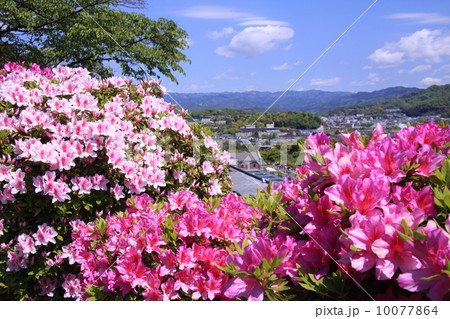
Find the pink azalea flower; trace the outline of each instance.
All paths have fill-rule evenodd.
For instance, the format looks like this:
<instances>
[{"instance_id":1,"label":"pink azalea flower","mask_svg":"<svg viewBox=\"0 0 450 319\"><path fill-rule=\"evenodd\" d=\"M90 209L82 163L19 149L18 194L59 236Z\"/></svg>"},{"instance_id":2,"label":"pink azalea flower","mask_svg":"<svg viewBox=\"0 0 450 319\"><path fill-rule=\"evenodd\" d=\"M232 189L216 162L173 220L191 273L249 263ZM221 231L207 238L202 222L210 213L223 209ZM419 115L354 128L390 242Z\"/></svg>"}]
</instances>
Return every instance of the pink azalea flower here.
<instances>
[{"instance_id":1,"label":"pink azalea flower","mask_svg":"<svg viewBox=\"0 0 450 319\"><path fill-rule=\"evenodd\" d=\"M365 147L360 138L362 137L358 131L354 131L354 132L347 134L340 134L341 139L349 146L350 146L353 148L360 150L364 149Z\"/></svg>"},{"instance_id":2,"label":"pink azalea flower","mask_svg":"<svg viewBox=\"0 0 450 319\"><path fill-rule=\"evenodd\" d=\"M353 199L357 208L360 213L366 214L372 211L377 207L381 207L387 204L389 200L390 190L390 184L387 178L378 174L374 174L369 178L360 179L356 185L357 188L354 193ZM372 191L376 188L377 192Z\"/></svg>"},{"instance_id":3,"label":"pink azalea flower","mask_svg":"<svg viewBox=\"0 0 450 319\"><path fill-rule=\"evenodd\" d=\"M124 187L119 185L117 182L116 182L114 187L110 187L110 191L113 193L114 197L116 200L120 200L120 199L125 197L125 195L123 191Z\"/></svg>"},{"instance_id":4,"label":"pink azalea flower","mask_svg":"<svg viewBox=\"0 0 450 319\"><path fill-rule=\"evenodd\" d=\"M4 234L3 229L4 231L4 226L3 222L4 224L4 219L0 219L0 236Z\"/></svg>"},{"instance_id":5,"label":"pink azalea flower","mask_svg":"<svg viewBox=\"0 0 450 319\"><path fill-rule=\"evenodd\" d=\"M126 282L130 283L131 287L133 288L137 286L146 286L148 278L150 272L148 268L143 264L141 259L142 257L140 253L136 249L132 247L128 251L122 260L118 261L116 269L121 274L121 278Z\"/></svg>"},{"instance_id":6,"label":"pink azalea flower","mask_svg":"<svg viewBox=\"0 0 450 319\"><path fill-rule=\"evenodd\" d=\"M214 173L214 168L211 162L207 161L204 161L202 165L202 170L204 175L208 175L209 174Z\"/></svg>"},{"instance_id":7,"label":"pink azalea flower","mask_svg":"<svg viewBox=\"0 0 450 319\"><path fill-rule=\"evenodd\" d=\"M22 255L28 256L29 253L34 254L36 253L35 245L33 239L29 236L25 234L20 234L17 239L18 243L15 247L15 249L22 253L24 254Z\"/></svg>"},{"instance_id":8,"label":"pink azalea flower","mask_svg":"<svg viewBox=\"0 0 450 319\"><path fill-rule=\"evenodd\" d=\"M49 244L50 243L56 243L55 237L58 235L56 231L45 223L43 224L38 226L38 230L37 232L33 234L33 239L34 238L36 242L35 243L36 246L44 245L45 246Z\"/></svg>"},{"instance_id":9,"label":"pink azalea flower","mask_svg":"<svg viewBox=\"0 0 450 319\"><path fill-rule=\"evenodd\" d=\"M206 138L205 136L204 143L205 147L215 150L219 147L218 146L216 142L215 142L211 136L207 136Z\"/></svg>"},{"instance_id":10,"label":"pink azalea flower","mask_svg":"<svg viewBox=\"0 0 450 319\"><path fill-rule=\"evenodd\" d=\"M196 165L196 161L195 158L191 157L187 157L189 158L186 158L185 162L186 162L188 166L193 167L197 166Z\"/></svg>"},{"instance_id":11,"label":"pink azalea flower","mask_svg":"<svg viewBox=\"0 0 450 319\"><path fill-rule=\"evenodd\" d=\"M95 174L94 176L90 177L90 180L92 184L92 188L95 190L104 190L104 191L108 190L107 183L108 185L109 181L104 175Z\"/></svg>"},{"instance_id":12,"label":"pink azalea flower","mask_svg":"<svg viewBox=\"0 0 450 319\"><path fill-rule=\"evenodd\" d=\"M73 274L69 274L65 276L65 280L61 287L65 290L64 297L65 298L73 298L77 299L77 300L81 298L82 287L81 286L80 280Z\"/></svg>"},{"instance_id":13,"label":"pink azalea flower","mask_svg":"<svg viewBox=\"0 0 450 319\"><path fill-rule=\"evenodd\" d=\"M93 186L91 179L83 177L76 177L71 180L72 185L72 191L77 192L79 193L77 194L90 194L91 190Z\"/></svg>"},{"instance_id":14,"label":"pink azalea flower","mask_svg":"<svg viewBox=\"0 0 450 319\"><path fill-rule=\"evenodd\" d=\"M367 160L370 166L377 168L385 175L386 175L391 183L395 183L399 182L407 174L400 169L406 162L406 157L408 153L408 150L401 150L394 142L391 138L384 138L381 142L374 145L369 149L367 153Z\"/></svg>"},{"instance_id":15,"label":"pink azalea flower","mask_svg":"<svg viewBox=\"0 0 450 319\"><path fill-rule=\"evenodd\" d=\"M186 174L186 173L180 170L175 170L173 174L175 180L176 179L180 184L183 183L187 175Z\"/></svg>"},{"instance_id":16,"label":"pink azalea flower","mask_svg":"<svg viewBox=\"0 0 450 319\"><path fill-rule=\"evenodd\" d=\"M384 130L380 123L377 123L373 131L370 139L367 145L367 147L371 147L373 145L382 141L387 135L388 134L383 134L384 132Z\"/></svg>"},{"instance_id":17,"label":"pink azalea flower","mask_svg":"<svg viewBox=\"0 0 450 319\"><path fill-rule=\"evenodd\" d=\"M383 280L391 279L398 267L403 272L404 272L414 269L419 268L421 264L419 260L412 254L413 245L410 241L406 241L398 235L395 228L387 224L385 234L380 238L374 241L371 248L373 252L377 255L378 259L376 263L376 279Z\"/></svg>"},{"instance_id":18,"label":"pink azalea flower","mask_svg":"<svg viewBox=\"0 0 450 319\"><path fill-rule=\"evenodd\" d=\"M53 293L56 288L57 284L57 278L51 279L47 277L42 277L38 279L41 290L39 293L39 296L43 296L46 295L49 297L53 297L54 295L54 293Z\"/></svg>"},{"instance_id":19,"label":"pink azalea flower","mask_svg":"<svg viewBox=\"0 0 450 319\"><path fill-rule=\"evenodd\" d=\"M63 246L62 249L63 253L61 254L61 258L68 258L69 262L70 266L71 265L75 263L74 255L75 251L73 246L71 245L66 245L68 246Z\"/></svg>"},{"instance_id":20,"label":"pink azalea flower","mask_svg":"<svg viewBox=\"0 0 450 319\"><path fill-rule=\"evenodd\" d=\"M245 297L249 301L262 301L264 297L263 289L260 283L256 279L252 278L234 278L224 284L223 287L224 295L232 299Z\"/></svg>"},{"instance_id":21,"label":"pink azalea flower","mask_svg":"<svg viewBox=\"0 0 450 319\"><path fill-rule=\"evenodd\" d=\"M63 201L72 199L68 193L72 191L71 190L66 183L62 182L56 182L52 192L48 193L53 197L52 199L52 203L59 201L63 202Z\"/></svg>"},{"instance_id":22,"label":"pink azalea flower","mask_svg":"<svg viewBox=\"0 0 450 319\"><path fill-rule=\"evenodd\" d=\"M194 283L194 279L192 276L191 269L186 267L186 268L175 273L175 280L174 287L175 291L178 291L180 288L184 293L188 293L191 291L190 286Z\"/></svg>"},{"instance_id":23,"label":"pink azalea flower","mask_svg":"<svg viewBox=\"0 0 450 319\"><path fill-rule=\"evenodd\" d=\"M195 259L193 250L184 246L179 246L177 250L177 257L178 267L181 271L182 270L186 268L194 268L196 264L195 261L197 260Z\"/></svg>"},{"instance_id":24,"label":"pink azalea flower","mask_svg":"<svg viewBox=\"0 0 450 319\"><path fill-rule=\"evenodd\" d=\"M211 272L207 272L207 281L204 277L199 277L194 288L193 287L192 299L196 300L200 298L200 297L204 300L213 300L214 298L222 293L222 280L214 277L214 276Z\"/></svg>"},{"instance_id":25,"label":"pink azalea flower","mask_svg":"<svg viewBox=\"0 0 450 319\"><path fill-rule=\"evenodd\" d=\"M434 195L430 186L427 186L417 191L412 186L413 182L410 182L403 187L396 185L393 186L392 199L396 204L403 203L411 212L418 208L422 209L426 215L431 217L435 217L437 212L435 207L434 200Z\"/></svg>"},{"instance_id":26,"label":"pink azalea flower","mask_svg":"<svg viewBox=\"0 0 450 319\"><path fill-rule=\"evenodd\" d=\"M147 288L147 289L143 291L144 300L149 301L163 301L164 299L164 297L162 293L157 289L151 288Z\"/></svg>"},{"instance_id":27,"label":"pink azalea flower","mask_svg":"<svg viewBox=\"0 0 450 319\"><path fill-rule=\"evenodd\" d=\"M11 193L13 194L22 193L26 193L27 191L25 183L25 173L20 169L17 170L13 172L12 170L9 174L9 179L8 183L4 185L4 188L8 188L11 189Z\"/></svg>"},{"instance_id":28,"label":"pink azalea flower","mask_svg":"<svg viewBox=\"0 0 450 319\"><path fill-rule=\"evenodd\" d=\"M428 232L426 241L417 245L416 250L418 256L423 265L421 269L412 269L399 275L398 280L399 286L409 291L414 292L421 291L429 289L428 296L431 300L447 300L450 295L450 274L443 272L446 268L446 263L450 258L450 235L440 228L436 228ZM425 278L429 278L429 280L422 280Z\"/></svg>"},{"instance_id":29,"label":"pink azalea flower","mask_svg":"<svg viewBox=\"0 0 450 319\"><path fill-rule=\"evenodd\" d=\"M434 172L437 167L441 166L442 162L446 157L445 155L435 153L431 146L427 145L423 145L420 149L418 153L417 157L413 162L421 165L416 169L417 175L430 176Z\"/></svg>"},{"instance_id":30,"label":"pink azalea flower","mask_svg":"<svg viewBox=\"0 0 450 319\"><path fill-rule=\"evenodd\" d=\"M356 207L356 203L355 203L353 195L356 190L357 181L349 176L345 174L336 184L329 187L325 190L325 194L328 195L331 200L338 204L342 204L351 211Z\"/></svg>"},{"instance_id":31,"label":"pink azalea flower","mask_svg":"<svg viewBox=\"0 0 450 319\"><path fill-rule=\"evenodd\" d=\"M211 186L207 189L207 194L211 196L219 195L222 194L221 186L220 182L216 179L209 179L208 182Z\"/></svg>"},{"instance_id":32,"label":"pink azalea flower","mask_svg":"<svg viewBox=\"0 0 450 319\"><path fill-rule=\"evenodd\" d=\"M27 267L28 261L26 256L20 251L8 251L7 254L8 260L6 264L7 266L6 271L8 272L15 271L19 271L22 267L22 269L26 269Z\"/></svg>"},{"instance_id":33,"label":"pink azalea flower","mask_svg":"<svg viewBox=\"0 0 450 319\"><path fill-rule=\"evenodd\" d=\"M181 210L185 208L193 208L197 207L197 203L199 200L197 196L191 192L183 188L180 191L169 194L168 199L168 201L170 205L170 210Z\"/></svg>"},{"instance_id":34,"label":"pink azalea flower","mask_svg":"<svg viewBox=\"0 0 450 319\"><path fill-rule=\"evenodd\" d=\"M352 267L358 271L363 272L367 271L375 265L377 260L377 257L375 253L372 249L372 244L378 239L382 237L385 233L385 225L380 215L372 215L366 222L360 217L361 221L359 226L357 222L353 222L358 226L346 231L353 246L361 251L352 253L350 259ZM356 220L359 215L354 215Z\"/></svg>"},{"instance_id":35,"label":"pink azalea flower","mask_svg":"<svg viewBox=\"0 0 450 319\"><path fill-rule=\"evenodd\" d=\"M15 201L14 193L13 195L11 189L4 189L3 192L0 189L0 202L3 204L8 204L6 203L11 202Z\"/></svg>"},{"instance_id":36,"label":"pink azalea flower","mask_svg":"<svg viewBox=\"0 0 450 319\"><path fill-rule=\"evenodd\" d=\"M172 275L176 272L177 268L177 258L175 254L169 249L164 252L160 253L159 258L160 262L161 260L160 276Z\"/></svg>"},{"instance_id":37,"label":"pink azalea flower","mask_svg":"<svg viewBox=\"0 0 450 319\"><path fill-rule=\"evenodd\" d=\"M169 277L167 281L161 284L161 289L163 292L163 300L165 301L179 299L180 297L178 293L176 291L174 286L175 282L174 278L173 277Z\"/></svg>"}]
</instances>

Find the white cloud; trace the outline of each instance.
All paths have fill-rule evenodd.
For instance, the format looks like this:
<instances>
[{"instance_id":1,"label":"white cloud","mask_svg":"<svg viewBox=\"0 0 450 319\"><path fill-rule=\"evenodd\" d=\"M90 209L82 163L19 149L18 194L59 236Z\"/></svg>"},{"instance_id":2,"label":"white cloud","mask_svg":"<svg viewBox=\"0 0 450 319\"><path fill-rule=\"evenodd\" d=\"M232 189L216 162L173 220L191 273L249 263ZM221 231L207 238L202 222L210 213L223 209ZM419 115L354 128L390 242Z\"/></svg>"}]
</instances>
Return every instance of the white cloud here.
<instances>
[{"instance_id":1,"label":"white cloud","mask_svg":"<svg viewBox=\"0 0 450 319\"><path fill-rule=\"evenodd\" d=\"M222 56L229 57L227 58L234 57L236 55L235 52L231 51L227 46L220 46L222 47L218 47L214 52L219 55Z\"/></svg>"},{"instance_id":2,"label":"white cloud","mask_svg":"<svg viewBox=\"0 0 450 319\"><path fill-rule=\"evenodd\" d=\"M282 48L284 51L289 51L293 46L293 44L290 44Z\"/></svg>"},{"instance_id":3,"label":"white cloud","mask_svg":"<svg viewBox=\"0 0 450 319\"><path fill-rule=\"evenodd\" d=\"M287 70L291 69L288 63L287 62L280 65L272 66L272 69L278 71L283 70Z\"/></svg>"},{"instance_id":4,"label":"white cloud","mask_svg":"<svg viewBox=\"0 0 450 319\"><path fill-rule=\"evenodd\" d=\"M369 86L374 85L382 81L377 73L369 73L367 80L359 81L354 81L349 84L352 86Z\"/></svg>"},{"instance_id":5,"label":"white cloud","mask_svg":"<svg viewBox=\"0 0 450 319\"><path fill-rule=\"evenodd\" d=\"M223 72L212 77L213 80L220 80L222 79L235 80L239 79L239 77L232 75L233 71L231 68Z\"/></svg>"},{"instance_id":6,"label":"white cloud","mask_svg":"<svg viewBox=\"0 0 450 319\"><path fill-rule=\"evenodd\" d=\"M408 20L413 24L450 24L450 16L445 16L439 13L396 13L398 14L393 14L388 16L389 19Z\"/></svg>"},{"instance_id":7,"label":"white cloud","mask_svg":"<svg viewBox=\"0 0 450 319\"><path fill-rule=\"evenodd\" d=\"M333 86L339 84L341 79L338 77L334 77L336 78L325 79L319 78L311 79L310 84L310 85L317 86Z\"/></svg>"},{"instance_id":8,"label":"white cloud","mask_svg":"<svg viewBox=\"0 0 450 319\"><path fill-rule=\"evenodd\" d=\"M246 87L245 90L246 91L254 91L258 90L258 86L254 85L250 85Z\"/></svg>"},{"instance_id":9,"label":"white cloud","mask_svg":"<svg viewBox=\"0 0 450 319\"><path fill-rule=\"evenodd\" d=\"M208 37L214 40L234 34L236 31L231 27L225 27L220 31L216 31L208 32Z\"/></svg>"},{"instance_id":10,"label":"white cloud","mask_svg":"<svg viewBox=\"0 0 450 319\"><path fill-rule=\"evenodd\" d=\"M429 63L436 63L441 62L443 58L450 57L450 32L441 30L434 30L425 29L418 31L409 36L403 37L397 42L388 43L382 48L378 49L368 57L373 62L379 67L392 67L408 61L423 60Z\"/></svg>"},{"instance_id":11,"label":"white cloud","mask_svg":"<svg viewBox=\"0 0 450 319\"><path fill-rule=\"evenodd\" d=\"M432 67L432 66L428 64L426 65L419 65L410 70L409 73L411 74L423 72L430 70Z\"/></svg>"},{"instance_id":12,"label":"white cloud","mask_svg":"<svg viewBox=\"0 0 450 319\"><path fill-rule=\"evenodd\" d=\"M427 77L425 78L418 83L426 87L433 85L442 83L442 80L438 78Z\"/></svg>"},{"instance_id":13,"label":"white cloud","mask_svg":"<svg viewBox=\"0 0 450 319\"><path fill-rule=\"evenodd\" d=\"M252 16L250 13L239 11L233 8L223 6L211 5L200 5L196 6L193 6L177 11L179 15L192 18L205 19L226 19L247 18Z\"/></svg>"},{"instance_id":14,"label":"white cloud","mask_svg":"<svg viewBox=\"0 0 450 319\"><path fill-rule=\"evenodd\" d=\"M264 52L278 49L281 44L286 42L292 38L294 34L294 30L287 27L267 25L269 26L248 27L243 30L234 36L228 46L224 46L217 48L215 52L219 55L228 57L232 57L237 54L241 54L249 56L255 56L264 53Z\"/></svg>"},{"instance_id":15,"label":"white cloud","mask_svg":"<svg viewBox=\"0 0 450 319\"><path fill-rule=\"evenodd\" d=\"M378 75L379 74L374 73L370 73L368 77L369 82L372 84L374 84L380 81L380 79Z\"/></svg>"},{"instance_id":16,"label":"white cloud","mask_svg":"<svg viewBox=\"0 0 450 319\"><path fill-rule=\"evenodd\" d=\"M287 70L291 70L295 68L296 67L302 63L299 61L296 62L292 64L291 64L287 62L283 63L284 64L272 66L272 69L276 71Z\"/></svg>"}]
</instances>

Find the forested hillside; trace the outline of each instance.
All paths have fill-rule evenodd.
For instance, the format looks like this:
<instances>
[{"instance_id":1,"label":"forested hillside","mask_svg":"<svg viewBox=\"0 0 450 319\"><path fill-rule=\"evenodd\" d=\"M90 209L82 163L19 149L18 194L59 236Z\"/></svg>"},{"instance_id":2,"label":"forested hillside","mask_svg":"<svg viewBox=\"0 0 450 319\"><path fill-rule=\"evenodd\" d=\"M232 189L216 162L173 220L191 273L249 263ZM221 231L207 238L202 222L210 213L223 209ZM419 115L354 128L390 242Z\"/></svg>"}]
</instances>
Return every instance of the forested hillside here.
<instances>
[{"instance_id":1,"label":"forested hillside","mask_svg":"<svg viewBox=\"0 0 450 319\"><path fill-rule=\"evenodd\" d=\"M305 111L315 113L319 113L342 106L363 105L367 105L381 102L400 97L408 93L416 93L422 91L416 88L394 87L371 92L360 92L356 93L348 92L330 92L317 90L297 91L287 91L273 106L272 104L281 96L282 92L261 92L257 91L237 92L205 93L172 93L164 98L171 103L177 103L181 107L190 111L206 109L235 108L244 109L253 112L258 112L263 111L271 106L269 112L276 112L281 110L290 111Z\"/></svg>"},{"instance_id":2,"label":"forested hillside","mask_svg":"<svg viewBox=\"0 0 450 319\"><path fill-rule=\"evenodd\" d=\"M406 94L399 98L367 106L368 105L357 105L348 107L338 108L327 112L326 115L332 115L342 113L349 115L360 113L359 114L375 115L384 113L388 109L395 109L399 108L402 112L409 116L414 117L428 115L435 115L439 114L443 117L450 117L450 84L440 86L434 85L420 92Z\"/></svg>"},{"instance_id":3,"label":"forested hillside","mask_svg":"<svg viewBox=\"0 0 450 319\"><path fill-rule=\"evenodd\" d=\"M322 123L320 117L314 114L306 112L290 112L286 111L277 113L266 113L264 114L260 112L254 113L238 109L229 108L225 109L210 109L195 111L191 113L192 117L197 119L206 118L213 118L216 123L219 121L226 121L227 128L233 132L239 130L239 128L246 125L253 124L260 127L270 123L274 123L276 127L280 127L302 129L317 129Z\"/></svg>"}]
</instances>

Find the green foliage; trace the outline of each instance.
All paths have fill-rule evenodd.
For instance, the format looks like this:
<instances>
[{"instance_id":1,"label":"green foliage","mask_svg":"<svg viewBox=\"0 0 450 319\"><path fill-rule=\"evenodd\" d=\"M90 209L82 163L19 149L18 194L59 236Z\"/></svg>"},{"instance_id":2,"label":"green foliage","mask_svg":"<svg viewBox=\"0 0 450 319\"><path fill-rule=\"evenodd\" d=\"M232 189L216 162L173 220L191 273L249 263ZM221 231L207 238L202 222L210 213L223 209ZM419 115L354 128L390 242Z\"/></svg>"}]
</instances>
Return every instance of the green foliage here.
<instances>
[{"instance_id":1,"label":"green foliage","mask_svg":"<svg viewBox=\"0 0 450 319\"><path fill-rule=\"evenodd\" d=\"M298 167L303 164L304 160L304 154L300 145L304 139L299 139L295 145L288 144L286 145L276 145L266 151L261 151L260 153L265 163L272 164L281 162L280 160L284 159L288 160L286 164L292 168Z\"/></svg>"},{"instance_id":2,"label":"green foliage","mask_svg":"<svg viewBox=\"0 0 450 319\"><path fill-rule=\"evenodd\" d=\"M438 210L438 215L437 220L440 225L444 225L447 216L450 211L450 156L448 156L443 162L442 166L436 170L435 175L436 183L433 187L434 199L436 206Z\"/></svg>"},{"instance_id":3,"label":"green foliage","mask_svg":"<svg viewBox=\"0 0 450 319\"><path fill-rule=\"evenodd\" d=\"M263 92L257 91L235 92L203 93L172 93L173 98L186 108L192 111L208 108L213 109L229 108L242 109L252 113L257 112L278 113L284 111L306 111L314 113L319 113L339 107L358 105L368 105L398 98L408 93L416 93L422 90L417 88L393 87L372 92L360 92L356 93L344 92L330 92L317 90L297 91L289 91L284 94L282 99L278 100L275 105L268 109L273 102L278 99L282 92Z\"/></svg>"},{"instance_id":4,"label":"green foliage","mask_svg":"<svg viewBox=\"0 0 450 319\"><path fill-rule=\"evenodd\" d=\"M152 20L141 14L114 9L119 6L137 2L128 0L85 0L71 1L49 0L33 0L21 1L5 0L0 3L0 15L3 26L0 31L0 65L10 61L23 61L39 64L43 67L52 67L63 62L72 67L85 67L95 74L102 77L113 76L113 70L106 62L114 62L120 66L124 75L145 78L145 72L156 77L156 70L176 82L173 72L185 73L178 63L189 61L181 51L187 48L187 33L178 27L174 21L164 19ZM140 69L141 64L145 70Z\"/></svg>"},{"instance_id":5,"label":"green foliage","mask_svg":"<svg viewBox=\"0 0 450 319\"><path fill-rule=\"evenodd\" d=\"M281 294L279 293L290 289L288 280L278 277L273 271L279 266L280 266L284 258L277 255L274 259L268 260L264 257L260 264L254 267L251 274L246 272L240 271L237 268L232 262L223 267L216 264L217 268L235 277L242 278L252 278L257 280L261 284L265 296L268 300L275 301L290 300L293 296L285 294ZM249 244L245 240L241 248L240 246L235 244L237 253L241 255L244 253L244 248Z\"/></svg>"},{"instance_id":6,"label":"green foliage","mask_svg":"<svg viewBox=\"0 0 450 319\"><path fill-rule=\"evenodd\" d=\"M334 273L328 276L321 277L320 279L316 279L314 273L306 273L298 264L299 276L295 278L303 289L310 291L316 294L318 299L331 300L348 300L347 296L350 294L351 290L349 283L343 276L342 272ZM309 298L313 297L313 295L309 294L308 295Z\"/></svg>"},{"instance_id":7,"label":"green foliage","mask_svg":"<svg viewBox=\"0 0 450 319\"><path fill-rule=\"evenodd\" d=\"M385 113L387 109L395 109L400 108L400 111L411 117L415 117L427 115L436 115L440 114L443 117L450 117L450 85L444 85L440 86L434 85L425 90L418 92L406 94L398 98L375 104L369 105L363 105L359 104L353 106L337 108L325 113L328 115L343 113L347 115L363 114L368 115L379 115Z\"/></svg>"},{"instance_id":8,"label":"green foliage","mask_svg":"<svg viewBox=\"0 0 450 319\"><path fill-rule=\"evenodd\" d=\"M263 127L267 124L275 124L275 127L283 128L306 129L317 129L322 123L320 117L314 114L307 112L291 112L285 111L274 113L264 113L259 112L255 113L251 113L247 111L230 108L223 109L208 109L191 112L192 117L197 119L206 118L213 118L213 125L219 133L229 133L233 134L239 132L241 127L254 124L258 127ZM226 121L226 124L218 125L216 121L222 121Z\"/></svg>"}]
</instances>

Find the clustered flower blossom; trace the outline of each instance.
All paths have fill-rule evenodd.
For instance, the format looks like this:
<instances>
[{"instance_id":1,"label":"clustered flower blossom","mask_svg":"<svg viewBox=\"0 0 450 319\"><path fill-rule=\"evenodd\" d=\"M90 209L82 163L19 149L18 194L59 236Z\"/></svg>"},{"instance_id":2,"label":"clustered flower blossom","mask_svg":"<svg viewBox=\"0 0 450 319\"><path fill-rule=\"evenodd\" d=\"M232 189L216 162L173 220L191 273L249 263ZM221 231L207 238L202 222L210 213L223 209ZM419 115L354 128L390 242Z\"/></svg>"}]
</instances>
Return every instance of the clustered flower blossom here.
<instances>
[{"instance_id":1,"label":"clustered flower blossom","mask_svg":"<svg viewBox=\"0 0 450 319\"><path fill-rule=\"evenodd\" d=\"M8 269L9 283L14 282L17 270L26 268L31 273L37 273L34 283L42 288L40 296L54 296L54 287L60 286L61 281L40 272L39 267L58 266L59 272L65 275L65 295L76 299L79 283L68 274L76 275L76 266L63 268L62 248L70 241L69 222L76 220L92 221L101 213L114 213L125 208L126 200L134 195L146 193L156 197L187 187L200 196L228 194L231 185L227 175L228 154L220 151L217 144L198 128L187 124L185 111L178 112L175 106L162 99L165 89L155 81L147 80L134 84L133 80L116 77L101 79L93 78L86 69L61 66L42 69L35 64L28 68L22 63L8 62L0 72L0 259L9 261L0 274ZM30 295L37 287L15 287L11 284L7 289L8 293ZM206 161L208 174L201 168ZM38 252L34 253L32 243Z\"/></svg>"},{"instance_id":2,"label":"clustered flower blossom","mask_svg":"<svg viewBox=\"0 0 450 319\"><path fill-rule=\"evenodd\" d=\"M89 296L86 292L93 287L102 287L103 293L112 293L123 296L137 296L146 300L170 300L181 299L188 295L193 299L212 300L216 298L225 298L221 287L228 279L228 275L215 266L225 266L228 253L225 247L236 241L242 241L247 231L251 230L254 219L259 217L260 212L252 208L235 195L225 195L217 206L212 207L190 191L183 189L168 195L167 200L162 207L146 194L133 197L128 208L123 214L107 216L102 227L101 223L73 221L72 243L64 248L63 258L80 265L80 272L75 286L73 277L65 281L66 296L83 299Z\"/></svg>"},{"instance_id":3,"label":"clustered flower blossom","mask_svg":"<svg viewBox=\"0 0 450 319\"><path fill-rule=\"evenodd\" d=\"M213 139L185 121L186 112L178 112L160 97L165 90L152 80L133 85L131 80L114 77L102 80L91 77L85 69L60 66L43 70L35 64L28 68L19 63L7 63L0 72L0 277L4 281L0 293L14 299L195 300L285 300L292 292L304 296L312 292L339 299L341 294L358 299L367 297L356 288L323 292L334 283L352 285L357 281L378 299L443 300L450 298L450 219L446 210L436 206L438 190L448 186L439 184L436 173L449 159L450 128L431 123L408 127L389 137L378 124L367 143L358 131L341 135L338 143L324 133L309 136L305 142L305 164L297 169L298 178L273 185L253 199L243 199L227 192L230 185L226 175L229 155L219 150Z\"/></svg>"},{"instance_id":4,"label":"clustered flower blossom","mask_svg":"<svg viewBox=\"0 0 450 319\"><path fill-rule=\"evenodd\" d=\"M174 107L155 94L164 90L151 80L133 86L129 80L114 78L99 80L90 76L86 69L58 66L53 69L42 70L36 65L28 69L19 64L8 63L4 68L0 77L0 102L7 106L0 113L0 128L18 136L9 142L14 149L14 165L0 162L2 188L0 198L2 204L17 200L15 194L24 194L30 191L50 196L53 202L70 200L73 192L77 194L90 194L93 189L113 193L116 198L122 198L122 194L140 194L149 189L160 191L165 188L167 179L171 180L172 166L177 166L176 180L181 184L189 173L192 160L178 149L174 155L177 160L174 165L168 165L167 158L171 156L171 151L167 147L172 145L161 142L164 137L173 136L181 140L200 141L211 154L214 161L194 162L204 168L198 172L219 181L222 167L226 162L216 143L209 137L196 135L182 116L176 113ZM109 167L103 174L83 175L73 174L74 169L101 161L105 161ZM38 164L48 169L40 174L33 174L33 188L26 187L25 179L32 164ZM100 99L102 92L113 92L107 101ZM214 192L222 194L221 185L213 183ZM209 178L205 178L198 186L208 188Z\"/></svg>"},{"instance_id":5,"label":"clustered flower blossom","mask_svg":"<svg viewBox=\"0 0 450 319\"><path fill-rule=\"evenodd\" d=\"M448 262L450 258L450 233L439 227L434 220L437 215L432 188L413 181L428 178L440 166L449 153L450 130L431 122L415 127L411 126L390 137L384 134L381 126L377 125L370 140L364 145L357 130L350 134L341 134L341 138L347 145L340 143L331 146L331 138L322 133L308 137L305 143L307 147L305 165L297 169L300 179L286 180L273 191L283 193L286 210L297 224L303 226L300 234L307 235L308 240L300 239L296 243L300 258L295 261L306 271L312 269L317 279L327 275L333 265L331 258L338 260L341 267L361 280L373 276L380 281L391 281L393 285L414 292L428 290L428 297L433 300L442 300L449 297L450 281ZM289 221L292 228L296 225Z\"/></svg>"},{"instance_id":6,"label":"clustered flower blossom","mask_svg":"<svg viewBox=\"0 0 450 319\"><path fill-rule=\"evenodd\" d=\"M14 250L6 252L8 257L6 272L17 271L21 269L26 269L29 262L28 258L30 254L36 254L36 246L46 246L51 243L56 244L55 238L58 234L53 228L44 223L44 224L38 226L38 231L31 236L24 234L20 234L17 238L17 243L14 247Z\"/></svg>"}]
</instances>

